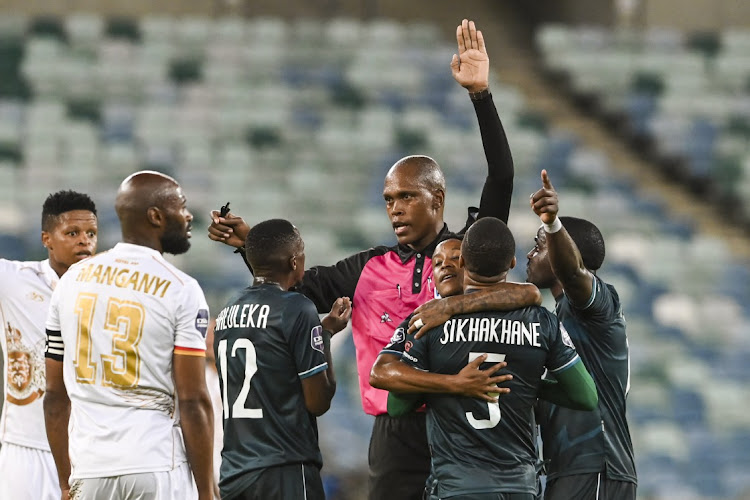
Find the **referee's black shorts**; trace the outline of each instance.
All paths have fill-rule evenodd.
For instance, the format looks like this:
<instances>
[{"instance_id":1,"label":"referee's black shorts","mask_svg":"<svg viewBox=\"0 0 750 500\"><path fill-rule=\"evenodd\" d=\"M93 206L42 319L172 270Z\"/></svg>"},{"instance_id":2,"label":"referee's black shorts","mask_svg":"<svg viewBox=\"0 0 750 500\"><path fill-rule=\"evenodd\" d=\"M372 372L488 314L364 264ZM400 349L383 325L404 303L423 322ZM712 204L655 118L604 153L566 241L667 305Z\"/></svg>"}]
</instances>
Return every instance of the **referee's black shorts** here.
<instances>
[{"instance_id":1,"label":"referee's black shorts","mask_svg":"<svg viewBox=\"0 0 750 500\"><path fill-rule=\"evenodd\" d=\"M547 481L544 497L545 500L636 500L636 483L606 479L605 473L589 473L558 477Z\"/></svg>"},{"instance_id":2,"label":"referee's black shorts","mask_svg":"<svg viewBox=\"0 0 750 500\"><path fill-rule=\"evenodd\" d=\"M374 424L369 449L369 500L422 500L431 464L426 432L426 416L423 411L397 418L391 417L386 414L376 416Z\"/></svg>"}]
</instances>

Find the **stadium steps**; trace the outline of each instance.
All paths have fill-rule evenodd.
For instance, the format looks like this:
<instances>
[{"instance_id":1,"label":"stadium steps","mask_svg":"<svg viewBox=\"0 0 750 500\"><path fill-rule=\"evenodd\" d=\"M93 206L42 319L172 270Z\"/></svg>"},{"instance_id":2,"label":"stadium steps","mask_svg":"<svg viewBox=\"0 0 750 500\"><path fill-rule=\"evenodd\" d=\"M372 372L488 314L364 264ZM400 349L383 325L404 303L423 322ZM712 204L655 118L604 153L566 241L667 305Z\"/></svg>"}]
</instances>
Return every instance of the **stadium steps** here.
<instances>
[{"instance_id":1,"label":"stadium steps","mask_svg":"<svg viewBox=\"0 0 750 500\"><path fill-rule=\"evenodd\" d=\"M639 158L621 141L612 135L593 118L579 111L563 93L551 85L528 64L523 64L514 69L504 70L499 75L499 80L513 85L522 90L529 107L547 118L551 128L574 132L586 144L604 151L612 160L612 165L620 172L633 180L640 191L663 200L670 212L677 219L692 219L698 230L724 239L739 258L750 258L750 237L733 225L724 221L725 217L710 205L692 196L686 192L682 183L659 175L657 169Z\"/></svg>"}]
</instances>

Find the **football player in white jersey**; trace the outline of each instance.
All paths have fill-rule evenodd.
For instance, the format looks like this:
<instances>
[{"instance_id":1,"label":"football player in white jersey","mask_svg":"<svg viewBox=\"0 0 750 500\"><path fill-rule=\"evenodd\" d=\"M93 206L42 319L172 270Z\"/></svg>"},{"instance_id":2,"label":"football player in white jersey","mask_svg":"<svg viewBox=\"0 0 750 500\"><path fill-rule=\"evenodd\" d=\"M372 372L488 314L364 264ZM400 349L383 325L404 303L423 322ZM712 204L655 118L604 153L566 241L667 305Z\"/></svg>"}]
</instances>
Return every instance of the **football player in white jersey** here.
<instances>
[{"instance_id":1,"label":"football player in white jersey","mask_svg":"<svg viewBox=\"0 0 750 500\"><path fill-rule=\"evenodd\" d=\"M46 353L47 391L44 406L47 433L63 493L68 486L71 499L96 499L211 500L213 496L212 462L213 426L212 406L204 375L205 337L210 313L198 282L165 260L162 253L180 254L188 251L192 217L178 182L159 172L142 171L125 178L118 191L115 208L121 224L122 240L115 247L71 267L53 293L46 325L48 341Z\"/></svg>"},{"instance_id":2,"label":"football player in white jersey","mask_svg":"<svg viewBox=\"0 0 750 500\"><path fill-rule=\"evenodd\" d=\"M48 251L48 259L41 261L17 261L0 259L0 317L3 333L0 339L4 363L3 378L5 399L0 420L0 499L39 500L59 500L61 496L54 462L45 431L42 403L45 392L45 370L44 363L45 337L44 324L53 290L59 279L71 265L91 256L95 252L97 243L97 218L95 205L89 196L72 191L60 191L48 196L43 205L41 241Z\"/></svg>"}]
</instances>

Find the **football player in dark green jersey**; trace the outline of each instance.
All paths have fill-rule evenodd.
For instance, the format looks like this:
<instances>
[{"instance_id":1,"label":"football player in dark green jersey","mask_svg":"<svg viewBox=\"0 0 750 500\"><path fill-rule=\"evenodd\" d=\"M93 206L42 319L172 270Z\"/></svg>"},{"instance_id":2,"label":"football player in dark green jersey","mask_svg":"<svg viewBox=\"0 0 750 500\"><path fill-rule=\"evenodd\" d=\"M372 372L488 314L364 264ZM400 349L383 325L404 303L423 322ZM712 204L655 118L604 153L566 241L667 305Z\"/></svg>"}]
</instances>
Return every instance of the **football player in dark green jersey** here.
<instances>
[{"instance_id":1,"label":"football player in dark green jersey","mask_svg":"<svg viewBox=\"0 0 750 500\"><path fill-rule=\"evenodd\" d=\"M543 226L538 230L535 247L528 253L527 280L542 288L549 288L556 300L556 312L560 322L564 325L596 384L599 396L599 405L594 412L580 412L541 402L538 411L542 433L544 457L547 462L547 484L545 494L546 500L566 500L574 498L584 500L635 500L637 483L632 444L626 416L626 400L630 384L630 362L625 320L617 291L595 274L604 261L605 248L601 233L592 222L572 217L558 217L558 197L546 171L542 171L542 188L532 195L530 202L535 213L540 216Z\"/></svg>"},{"instance_id":2,"label":"football player in dark green jersey","mask_svg":"<svg viewBox=\"0 0 750 500\"><path fill-rule=\"evenodd\" d=\"M328 411L336 386L330 355L330 337L345 327L351 315L351 301L346 297L336 300L329 315L320 321L314 304L303 295L288 290L301 279L305 264L304 244L296 228L286 220L276 219L257 224L248 232L245 248L246 256L254 271L254 283L237 294L217 316L214 345L222 393L224 437L219 485L223 499L259 500L270 499L293 500L301 498L324 500L320 471L322 460L319 448L316 417Z\"/></svg>"},{"instance_id":3,"label":"football player in dark green jersey","mask_svg":"<svg viewBox=\"0 0 750 500\"><path fill-rule=\"evenodd\" d=\"M593 409L597 403L596 391L591 379L554 315L538 305L513 310L459 315L451 318L442 325L429 331L419 340L407 341L402 360L419 368L439 373L457 373L476 357L486 354L489 362L507 361L513 379L506 383L511 392L493 403L445 394L425 395L428 407L428 433L432 454L433 472L438 484L437 496L461 499L497 499L530 500L536 497L537 489L533 407L540 391L545 367L558 376L557 389L567 397L567 402L581 409ZM505 224L498 219L486 218L478 221L469 229L462 245L460 261L464 271L465 294L487 288L505 280L508 271L515 263L513 237ZM389 401L389 410L398 411Z\"/></svg>"}]
</instances>

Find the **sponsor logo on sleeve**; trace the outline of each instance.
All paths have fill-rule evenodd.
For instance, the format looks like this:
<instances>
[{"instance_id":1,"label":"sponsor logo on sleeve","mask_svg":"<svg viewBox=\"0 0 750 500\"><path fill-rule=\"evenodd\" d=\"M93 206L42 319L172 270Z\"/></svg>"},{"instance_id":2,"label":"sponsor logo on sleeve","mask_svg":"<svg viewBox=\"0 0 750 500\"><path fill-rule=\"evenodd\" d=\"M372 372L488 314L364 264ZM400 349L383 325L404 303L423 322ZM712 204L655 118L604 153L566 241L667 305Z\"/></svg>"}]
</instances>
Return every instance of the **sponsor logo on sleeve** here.
<instances>
[{"instance_id":1,"label":"sponsor logo on sleeve","mask_svg":"<svg viewBox=\"0 0 750 500\"><path fill-rule=\"evenodd\" d=\"M415 363L417 363L419 359L413 356L407 352L403 352L403 357Z\"/></svg>"},{"instance_id":2,"label":"sponsor logo on sleeve","mask_svg":"<svg viewBox=\"0 0 750 500\"><path fill-rule=\"evenodd\" d=\"M575 346L569 334L565 328L561 323L560 326L562 341L565 345L575 350Z\"/></svg>"},{"instance_id":3,"label":"sponsor logo on sleeve","mask_svg":"<svg viewBox=\"0 0 750 500\"><path fill-rule=\"evenodd\" d=\"M209 322L208 315L208 309L200 309L197 314L195 322L195 326L197 330L201 333L202 337L205 338L207 334L207 330Z\"/></svg>"},{"instance_id":4,"label":"sponsor logo on sleeve","mask_svg":"<svg viewBox=\"0 0 750 500\"><path fill-rule=\"evenodd\" d=\"M322 326L319 325L312 328L311 333L311 346L313 349L323 353L324 349L322 331L323 331Z\"/></svg>"}]
</instances>

